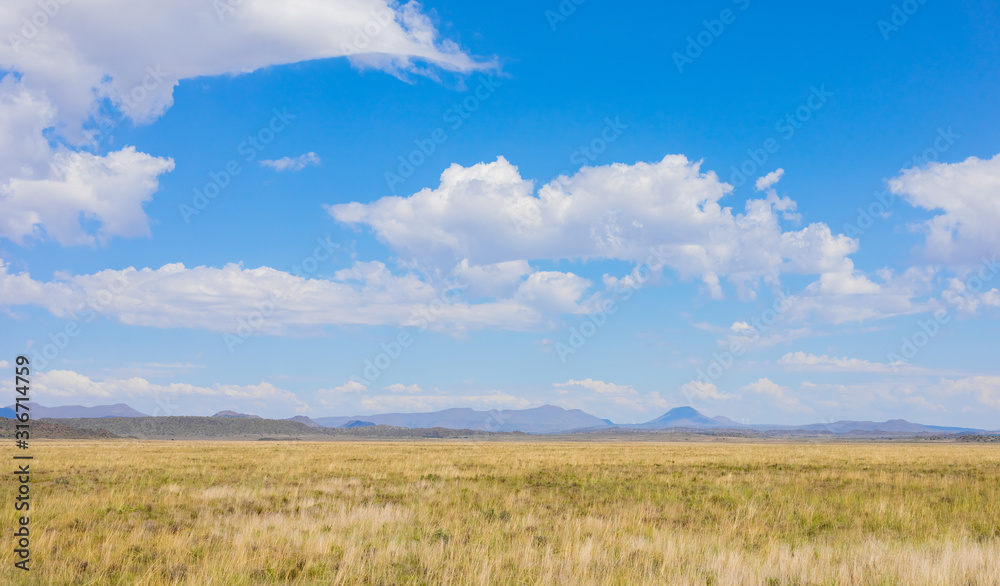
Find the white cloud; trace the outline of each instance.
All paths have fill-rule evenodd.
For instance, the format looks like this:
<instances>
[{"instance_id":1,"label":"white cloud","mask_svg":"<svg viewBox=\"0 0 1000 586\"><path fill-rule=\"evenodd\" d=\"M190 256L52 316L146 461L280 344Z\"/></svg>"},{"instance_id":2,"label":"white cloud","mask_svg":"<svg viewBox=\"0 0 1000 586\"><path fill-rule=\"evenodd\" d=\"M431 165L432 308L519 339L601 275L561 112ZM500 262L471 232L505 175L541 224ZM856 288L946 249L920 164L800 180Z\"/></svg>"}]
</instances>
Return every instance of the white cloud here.
<instances>
[{"instance_id":1,"label":"white cloud","mask_svg":"<svg viewBox=\"0 0 1000 586\"><path fill-rule=\"evenodd\" d=\"M920 301L918 297L930 293L936 271L930 267L912 267L898 275L888 268L877 271L877 281L854 271L852 262L844 271L821 274L819 280L810 284L800 293L789 296L787 310L781 317L791 323L802 323L810 315L818 317L821 322L836 324L884 319L890 317L928 312L939 308L941 304L931 299Z\"/></svg>"},{"instance_id":2,"label":"white cloud","mask_svg":"<svg viewBox=\"0 0 1000 586\"><path fill-rule=\"evenodd\" d=\"M1000 411L1000 377L988 375L933 379L928 377L903 379L891 378L884 381L865 382L851 385L803 382L802 387L809 387L813 395L823 397L833 406L850 411L864 410L881 412L886 417L899 418L900 407L915 406L923 410L954 413L963 413L964 425L979 425L986 429L997 429L996 417L989 414L984 415L984 409ZM980 423L969 423L969 413L979 414Z\"/></svg>"},{"instance_id":3,"label":"white cloud","mask_svg":"<svg viewBox=\"0 0 1000 586\"><path fill-rule=\"evenodd\" d=\"M787 387L781 386L765 377L760 379L741 388L741 390L749 391L771 397L773 401L783 408L790 411L811 412L814 410L802 404L799 399L791 395L791 390Z\"/></svg>"},{"instance_id":4,"label":"white cloud","mask_svg":"<svg viewBox=\"0 0 1000 586\"><path fill-rule=\"evenodd\" d=\"M358 396L368 392L367 388L363 383L351 380L340 386L330 389L318 389L315 393L316 398L322 406L332 407L340 405L345 401L345 397L352 395Z\"/></svg>"},{"instance_id":5,"label":"white cloud","mask_svg":"<svg viewBox=\"0 0 1000 586\"><path fill-rule=\"evenodd\" d=\"M576 313L584 311L572 296L583 292L589 282L571 274L545 272L529 274L510 298L476 303L473 298L442 302L442 296L432 285L413 274L394 275L381 262L359 262L348 269L337 271L332 279L308 279L266 267L247 269L233 263L220 268L202 266L190 268L178 263L157 268L106 270L90 275L58 275L50 282L35 281L26 273L10 274L9 266L0 259L0 306L33 305L44 307L58 317L92 320L95 313L105 315L129 325L207 329L222 332L234 332L241 321L256 315L254 330L269 334L281 334L331 325L380 325L415 326L450 332L488 328L530 330L546 322L546 311Z\"/></svg>"},{"instance_id":6,"label":"white cloud","mask_svg":"<svg viewBox=\"0 0 1000 586\"><path fill-rule=\"evenodd\" d=\"M2 360L0 360L0 369L5 369L9 367L10 365L10 363L6 361Z\"/></svg>"},{"instance_id":7,"label":"white cloud","mask_svg":"<svg viewBox=\"0 0 1000 586\"><path fill-rule=\"evenodd\" d=\"M720 202L733 189L711 172L701 173L700 164L674 154L658 162L585 167L571 177L562 176L536 190L505 158L464 168L454 163L441 174L440 186L405 197L386 197L367 204L353 203L326 206L331 215L342 223L371 226L378 238L409 259L448 267L465 259L474 265L538 259L606 258L643 263L655 247L662 261L686 277L699 277L717 293L719 276L728 276L743 295L752 296L759 278L775 279L780 273L812 274L854 271L848 255L857 249L857 241L832 233L828 226L817 222L797 231L782 231L776 211L794 210L794 202L785 199L748 200L744 214L734 214Z\"/></svg>"},{"instance_id":8,"label":"white cloud","mask_svg":"<svg viewBox=\"0 0 1000 586\"><path fill-rule=\"evenodd\" d=\"M969 158L962 162L947 164L933 163L923 168L917 167L905 170L889 182L891 193L903 196L912 205L929 210L942 212L923 224L926 237L925 253L931 260L959 265L976 263L984 256L992 256L1000 247L1000 199L996 195L1000 190L1000 154L990 159Z\"/></svg>"},{"instance_id":9,"label":"white cloud","mask_svg":"<svg viewBox=\"0 0 1000 586\"><path fill-rule=\"evenodd\" d=\"M410 412L419 412L432 411L459 406L482 409L524 409L533 405L530 400L512 395L505 392L495 391L490 393L474 395L417 395L411 396L395 394L391 395L378 395L364 396L360 404L362 409L372 412L385 412L389 411Z\"/></svg>"},{"instance_id":10,"label":"white cloud","mask_svg":"<svg viewBox=\"0 0 1000 586\"><path fill-rule=\"evenodd\" d=\"M947 395L961 395L966 394L973 395L981 404L994 409L1000 410L1000 376L974 376L957 379L942 379L939 385L940 391Z\"/></svg>"},{"instance_id":11,"label":"white cloud","mask_svg":"<svg viewBox=\"0 0 1000 586\"><path fill-rule=\"evenodd\" d=\"M276 171L280 172L285 171L299 171L310 165L321 165L321 160L313 151L294 158L286 157L274 160L263 160L259 161L259 165L271 168Z\"/></svg>"},{"instance_id":12,"label":"white cloud","mask_svg":"<svg viewBox=\"0 0 1000 586\"><path fill-rule=\"evenodd\" d=\"M801 215L793 212L797 209L797 203L788 197L779 197L774 187L784 174L784 170L780 168L775 171L768 174L758 179L755 184L756 191L766 191L766 201L772 205L774 210L782 212L782 218L797 222L801 221Z\"/></svg>"},{"instance_id":13,"label":"white cloud","mask_svg":"<svg viewBox=\"0 0 1000 586\"><path fill-rule=\"evenodd\" d=\"M629 385L622 385L588 378L580 380L571 379L565 382L553 383L557 397L553 404L569 409L579 409L603 418L609 413L615 413L624 418L616 420L620 422L631 420L635 422L648 420L650 411L662 409L668 407L668 402L663 399L658 392L641 393Z\"/></svg>"},{"instance_id":14,"label":"white cloud","mask_svg":"<svg viewBox=\"0 0 1000 586\"><path fill-rule=\"evenodd\" d=\"M439 40L436 29L415 1L403 5L383 0L245 0L235 3L188 0L74 2L49 2L54 11L46 15L43 4L24 0L0 3L0 29L6 35L0 46L0 71L9 72L0 81L0 235L18 243L48 237L64 245L92 245L114 236L146 236L150 230L142 206L158 188L156 177L173 169L173 160L138 152L132 146L101 156L76 150L87 143L98 146L92 127L105 100L115 104L125 118L138 123L151 123L172 105L174 88L184 79L255 71L264 67L346 55L362 66L376 66L403 77L409 73L432 75L439 69L463 72L494 67L471 58L452 42ZM275 169L295 169L320 160L311 152L296 159L272 161ZM80 223L95 219L100 226L91 234ZM30 23L35 14L45 18L42 27ZM59 140L50 142L44 130L51 130ZM59 141L73 146L52 146Z\"/></svg>"},{"instance_id":15,"label":"white cloud","mask_svg":"<svg viewBox=\"0 0 1000 586\"><path fill-rule=\"evenodd\" d=\"M897 372L900 367L909 368L909 365L898 364L898 365L871 362L863 359L843 357L832 357L825 355L819 356L798 351L793 353L787 353L778 360L778 364L797 370L807 370L837 372L851 372L890 373Z\"/></svg>"},{"instance_id":16,"label":"white cloud","mask_svg":"<svg viewBox=\"0 0 1000 586\"><path fill-rule=\"evenodd\" d=\"M690 400L693 398L699 399L722 400L727 400L739 398L738 394L725 393L719 390L713 383L701 381L692 381L681 386L681 392Z\"/></svg>"},{"instance_id":17,"label":"white cloud","mask_svg":"<svg viewBox=\"0 0 1000 586\"><path fill-rule=\"evenodd\" d=\"M636 390L632 387L627 385L621 385L588 378L583 380L572 380L562 383L554 383L554 387L567 389L576 387L589 390L600 395L611 396L629 396L638 394Z\"/></svg>"},{"instance_id":18,"label":"white cloud","mask_svg":"<svg viewBox=\"0 0 1000 586\"><path fill-rule=\"evenodd\" d=\"M366 60L365 65L381 64L385 69L400 72L426 73L419 61L457 72L484 68L450 41L440 41L432 22L422 13L420 3L397 4L379 0L244 0L232 3L195 0L159 0L139 4L125 0L108 0L98 3L75 3L52 17L37 35L21 44L0 44L0 68L20 72L28 88L45 91L64 120L81 123L94 111L95 95L125 106L128 116L138 122L149 122L165 112L173 102L173 90L179 80L232 73L248 73L264 67L339 56L378 55L378 60ZM35 2L6 2L0 10L0 31L21 31L23 19L40 10Z\"/></svg>"},{"instance_id":19,"label":"white cloud","mask_svg":"<svg viewBox=\"0 0 1000 586\"><path fill-rule=\"evenodd\" d=\"M295 394L264 382L254 385L225 385L217 384L207 387L183 383L155 384L143 378L94 380L77 372L65 370L54 370L34 374L33 385L36 397L49 397L49 405L63 403L102 403L122 401L133 399L158 400L169 403L170 399L185 399L176 405L196 405L200 415L207 408L216 410L237 408L265 410L260 415L270 418L269 409L302 409L306 407ZM181 415L180 406L177 413L160 413L166 415Z\"/></svg>"},{"instance_id":20,"label":"white cloud","mask_svg":"<svg viewBox=\"0 0 1000 586\"><path fill-rule=\"evenodd\" d=\"M409 385L405 385L398 383L392 384L384 388L384 390L394 393L401 393L418 394L422 392L422 390L419 385L415 384Z\"/></svg>"},{"instance_id":21,"label":"white cloud","mask_svg":"<svg viewBox=\"0 0 1000 586\"><path fill-rule=\"evenodd\" d=\"M783 169L780 168L775 171L769 173L757 179L755 183L755 189L758 191L763 191L775 185L782 177L784 173Z\"/></svg>"},{"instance_id":22,"label":"white cloud","mask_svg":"<svg viewBox=\"0 0 1000 586\"><path fill-rule=\"evenodd\" d=\"M514 297L517 301L546 313L581 313L585 310L579 303L592 282L572 273L566 273L554 271L538 271L529 275L519 287Z\"/></svg>"},{"instance_id":23,"label":"white cloud","mask_svg":"<svg viewBox=\"0 0 1000 586\"><path fill-rule=\"evenodd\" d=\"M142 207L158 188L157 176L174 169L172 159L152 156L128 147L100 156L51 145L41 132L58 122L55 109L44 94L31 92L10 74L0 80L0 235L20 244L29 238L42 239L45 235L64 245L92 245L114 236L144 236L149 234L148 220ZM83 220L96 222L97 226L92 234L81 226Z\"/></svg>"},{"instance_id":24,"label":"white cloud","mask_svg":"<svg viewBox=\"0 0 1000 586\"><path fill-rule=\"evenodd\" d=\"M734 322L730 328L731 331L737 334L746 334L754 332L756 329L745 321L737 321L739 322Z\"/></svg>"},{"instance_id":25,"label":"white cloud","mask_svg":"<svg viewBox=\"0 0 1000 586\"><path fill-rule=\"evenodd\" d=\"M503 297L511 295L521 284L523 277L533 272L528 262L523 260L511 261L488 265L470 265L468 259L464 259L453 269L452 274L458 279L468 285L467 291L470 295L486 297Z\"/></svg>"},{"instance_id":26,"label":"white cloud","mask_svg":"<svg viewBox=\"0 0 1000 586\"><path fill-rule=\"evenodd\" d=\"M971 314L976 314L980 306L1000 307L1000 290L993 288L987 291L977 292L973 290L963 281L957 278L950 278L948 282L948 287L942 292L942 299L959 310Z\"/></svg>"},{"instance_id":27,"label":"white cloud","mask_svg":"<svg viewBox=\"0 0 1000 586\"><path fill-rule=\"evenodd\" d=\"M175 168L172 160L148 155L128 147L102 156L63 150L54 154L49 172L44 178L28 179L14 178L0 188L0 234L19 244L30 238L42 239L45 234L65 246L104 243L112 236L132 237L150 235L149 221L142 207L158 188L157 176ZM81 223L84 219L95 220L99 223L95 234L85 230Z\"/></svg>"}]
</instances>

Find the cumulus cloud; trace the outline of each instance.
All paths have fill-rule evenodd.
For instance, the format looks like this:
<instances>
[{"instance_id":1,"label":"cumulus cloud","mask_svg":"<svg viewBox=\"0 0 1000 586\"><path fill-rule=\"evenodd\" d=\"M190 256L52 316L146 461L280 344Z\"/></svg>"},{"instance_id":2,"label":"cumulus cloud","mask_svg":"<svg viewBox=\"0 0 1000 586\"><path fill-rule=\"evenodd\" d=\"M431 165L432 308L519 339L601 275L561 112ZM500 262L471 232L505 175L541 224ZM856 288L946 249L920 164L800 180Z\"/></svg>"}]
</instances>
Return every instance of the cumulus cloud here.
<instances>
[{"instance_id":1,"label":"cumulus cloud","mask_svg":"<svg viewBox=\"0 0 1000 586\"><path fill-rule=\"evenodd\" d=\"M992 307L1000 307L1000 290L994 288L984 291L973 290L967 283L957 278L950 278L948 282L948 287L942 292L942 297L945 302L963 312L971 314L976 314L981 306Z\"/></svg>"},{"instance_id":2,"label":"cumulus cloud","mask_svg":"<svg viewBox=\"0 0 1000 586\"><path fill-rule=\"evenodd\" d=\"M128 147L103 156L67 151L54 153L48 175L39 179L12 178L6 185L0 185L0 234L19 244L27 238L43 239L46 235L63 245L93 245L106 242L112 236L132 237L150 235L149 224L143 206L158 188L158 176L175 168L172 160L148 155ZM97 227L93 234L83 227L82 220L96 221Z\"/></svg>"},{"instance_id":3,"label":"cumulus cloud","mask_svg":"<svg viewBox=\"0 0 1000 586\"><path fill-rule=\"evenodd\" d=\"M398 411L403 412L417 412L432 411L459 406L482 409L524 409L532 406L532 401L500 391L495 391L488 393L473 395L450 395L446 394L434 395L374 395L364 396L360 403L362 409L372 412Z\"/></svg>"},{"instance_id":4,"label":"cumulus cloud","mask_svg":"<svg viewBox=\"0 0 1000 586\"><path fill-rule=\"evenodd\" d=\"M1000 410L1000 376L975 375L950 378L936 378L926 377L901 379L895 378L884 380L852 384L802 383L802 387L807 388L816 396L825 397L823 403L836 407L853 411L861 409L872 410L897 418L902 407L915 406L922 410L962 414L962 425L979 425L986 429L996 429L996 417L991 412ZM970 423L970 417L978 418L980 423Z\"/></svg>"},{"instance_id":5,"label":"cumulus cloud","mask_svg":"<svg viewBox=\"0 0 1000 586\"><path fill-rule=\"evenodd\" d=\"M382 0L245 0L235 3L194 0L163 0L139 3L122 0L72 3L52 2L49 14L38 3L25 0L0 3L0 29L8 34L0 45L0 72L8 73L0 81L0 235L18 243L48 237L64 245L93 245L114 236L145 236L150 232L142 206L158 188L156 177L173 169L173 161L127 148L101 156L93 127L103 104L110 102L129 121L149 124L173 104L173 90L182 79L251 72L265 67L344 55L363 65L379 67L402 77L409 73L433 75L439 69L463 72L494 67L469 56L451 41L442 40L417 1L404 4ZM276 170L294 170L320 161L312 152L298 158L271 161ZM96 220L95 234L82 227ZM80 152L87 144L96 154Z\"/></svg>"},{"instance_id":6,"label":"cumulus cloud","mask_svg":"<svg viewBox=\"0 0 1000 586\"><path fill-rule=\"evenodd\" d=\"M957 395L972 395L983 405L1000 411L1000 376L974 376L956 379L943 379L939 384L939 390L944 394L952 396Z\"/></svg>"},{"instance_id":7,"label":"cumulus cloud","mask_svg":"<svg viewBox=\"0 0 1000 586\"><path fill-rule=\"evenodd\" d=\"M384 388L384 390L394 393L401 393L418 394L422 392L422 390L419 385L415 384L407 385L396 383L397 384L392 384Z\"/></svg>"},{"instance_id":8,"label":"cumulus cloud","mask_svg":"<svg viewBox=\"0 0 1000 586\"><path fill-rule=\"evenodd\" d=\"M321 160L313 151L293 158L288 156L273 160L260 160L259 164L279 172L286 171L299 171L310 165L320 165Z\"/></svg>"},{"instance_id":9,"label":"cumulus cloud","mask_svg":"<svg viewBox=\"0 0 1000 586\"><path fill-rule=\"evenodd\" d=\"M878 270L873 279L853 269L851 262L848 271L825 273L799 293L789 296L786 309L781 318L791 323L800 323L810 316L815 316L825 323L837 324L878 320L901 315L909 315L933 311L941 306L939 302L929 299L919 299L932 291L936 270L932 267L911 267L899 275L890 269Z\"/></svg>"},{"instance_id":10,"label":"cumulus cloud","mask_svg":"<svg viewBox=\"0 0 1000 586\"><path fill-rule=\"evenodd\" d=\"M407 197L389 196L367 204L357 202L327 206L328 213L345 224L369 226L379 239L407 258L448 266L466 259L473 264L490 264L537 259L615 259L633 262L645 262L655 250L655 258L687 277L699 277L715 291L720 276L727 276L744 295L752 296L759 279L776 279L780 273L812 274L853 272L853 264L847 256L857 249L857 241L842 235L834 235L826 224L816 223L796 231L783 231L778 213L794 210L794 202L769 195L768 199L747 201L744 213L735 214L721 202L733 187L721 181L714 172L701 172L700 163L679 155L670 155L658 162L585 167L572 176L561 176L535 191L533 182L521 177L517 168L503 158L467 167L453 164L441 174L440 185Z\"/></svg>"},{"instance_id":11,"label":"cumulus cloud","mask_svg":"<svg viewBox=\"0 0 1000 586\"><path fill-rule=\"evenodd\" d=\"M364 63L402 72L421 72L420 62L459 72L480 69L489 66L472 58L451 41L442 40L417 1L401 5L383 0L245 0L231 3L196 0L161 0L139 4L125 0L110 0L99 3L76 3L53 16L39 32L29 38L22 31L22 19L40 10L35 2L7 2L0 11L0 30L11 31L21 39L0 45L0 68L19 72L28 87L45 92L65 120L80 123L95 111L94 97L106 98L123 107L128 118L145 123L161 115L173 103L173 90L180 80L233 73L248 73L265 67L331 57L377 55L380 61L370 60Z\"/></svg>"},{"instance_id":12,"label":"cumulus cloud","mask_svg":"<svg viewBox=\"0 0 1000 586\"><path fill-rule=\"evenodd\" d=\"M750 391L762 395L766 395L772 401L781 407L789 411L812 412L814 409L802 404L796 397L791 394L791 389L781 386L765 377L757 380L741 388L741 390Z\"/></svg>"},{"instance_id":13,"label":"cumulus cloud","mask_svg":"<svg viewBox=\"0 0 1000 586\"><path fill-rule=\"evenodd\" d=\"M899 367L910 368L910 365L898 364L889 364L873 362L857 358L820 356L799 351L792 353L787 353L778 360L778 364L796 370L806 370L838 372L898 373Z\"/></svg>"},{"instance_id":14,"label":"cumulus cloud","mask_svg":"<svg viewBox=\"0 0 1000 586\"><path fill-rule=\"evenodd\" d=\"M932 261L961 265L975 263L985 256L992 256L1000 247L1000 199L996 195L1000 190L1000 154L990 159L969 158L959 163L932 163L925 167L917 167L905 170L889 182L890 192L902 196L914 206L940 213L921 225L926 235L925 253Z\"/></svg>"},{"instance_id":15,"label":"cumulus cloud","mask_svg":"<svg viewBox=\"0 0 1000 586\"><path fill-rule=\"evenodd\" d=\"M569 273L537 272L527 276L508 298L477 302L473 299L450 299L415 274L395 275L381 262L358 262L349 268L335 272L332 279L308 279L268 267L249 269L232 263L221 268L203 266L188 268L178 262L158 268L107 270L87 275L58 274L48 282L33 280L28 273L11 273L7 264L0 260L0 306L37 305L59 317L92 320L100 313L128 325L209 329L221 332L234 332L241 321L254 317L254 330L271 335L338 325L386 325L425 327L436 330L459 331L487 328L530 330L545 322L549 311L579 313L584 310L572 296L583 292L589 282Z\"/></svg>"},{"instance_id":16,"label":"cumulus cloud","mask_svg":"<svg viewBox=\"0 0 1000 586\"><path fill-rule=\"evenodd\" d=\"M183 404L190 405L197 404L199 409L212 408L216 410L229 409L235 406L260 409L289 408L303 409L307 406L293 393L265 382L254 385L224 385L200 386L184 383L156 384L142 378L94 380L85 375L70 370L54 370L46 372L37 372L33 380L34 394L51 398L52 402L92 404L138 399L167 401L171 399L184 399ZM183 413L178 412L161 414L178 415ZM198 412L202 416L208 413Z\"/></svg>"},{"instance_id":17,"label":"cumulus cloud","mask_svg":"<svg viewBox=\"0 0 1000 586\"><path fill-rule=\"evenodd\" d=\"M931 267L912 267L899 275L889 269L878 270L870 277L854 269L852 261L848 258L841 271L820 274L819 278L795 294L787 291L776 296L772 302L745 319L734 322L726 330L699 323L699 328L725 333L716 343L724 349L756 349L825 333L818 325L872 322L898 316L933 312L943 306L933 295L937 271Z\"/></svg>"},{"instance_id":18,"label":"cumulus cloud","mask_svg":"<svg viewBox=\"0 0 1000 586\"><path fill-rule=\"evenodd\" d=\"M129 147L100 156L52 145L42 132L57 123L56 112L44 94L34 94L26 89L23 83L9 75L0 80L0 235L20 244L29 238L41 239L47 236L63 245L93 245L114 236L144 236L149 234L149 224L143 206L158 188L158 176L174 169L172 159L152 156ZM90 231L83 229L84 220L97 226Z\"/></svg>"},{"instance_id":19,"label":"cumulus cloud","mask_svg":"<svg viewBox=\"0 0 1000 586\"><path fill-rule=\"evenodd\" d=\"M778 182L782 177L784 173L783 169L780 168L775 171L769 173L757 179L755 183L755 189L758 191L763 191L770 188Z\"/></svg>"},{"instance_id":20,"label":"cumulus cloud","mask_svg":"<svg viewBox=\"0 0 1000 586\"><path fill-rule=\"evenodd\" d=\"M681 391L689 400L694 399L725 400L740 398L738 394L725 393L719 390L713 383L701 381L692 381L681 386Z\"/></svg>"},{"instance_id":21,"label":"cumulus cloud","mask_svg":"<svg viewBox=\"0 0 1000 586\"><path fill-rule=\"evenodd\" d=\"M785 171L780 168L760 178L755 182L755 187L757 191L764 191L766 194L766 201L771 204L774 210L782 212L782 218L797 222L801 221L801 215L793 212L797 209L797 203L788 197L779 197L774 186L782 177Z\"/></svg>"},{"instance_id":22,"label":"cumulus cloud","mask_svg":"<svg viewBox=\"0 0 1000 586\"><path fill-rule=\"evenodd\" d=\"M528 262L523 260L503 262L490 265L470 265L468 259L464 259L452 269L452 275L458 280L467 284L467 290L470 295L486 297L503 297L511 295L520 285L523 277L534 272Z\"/></svg>"},{"instance_id":23,"label":"cumulus cloud","mask_svg":"<svg viewBox=\"0 0 1000 586\"><path fill-rule=\"evenodd\" d=\"M367 386L357 381L351 380L340 386L329 389L318 389L315 393L316 398L321 405L328 407L337 406L341 404L351 396L357 397L368 391Z\"/></svg>"},{"instance_id":24,"label":"cumulus cloud","mask_svg":"<svg viewBox=\"0 0 1000 586\"><path fill-rule=\"evenodd\" d=\"M613 396L623 396L638 395L637 391L633 387L626 385L621 385L588 378L583 380L572 380L562 383L554 383L555 387L564 389L581 388L591 391L600 395Z\"/></svg>"}]
</instances>

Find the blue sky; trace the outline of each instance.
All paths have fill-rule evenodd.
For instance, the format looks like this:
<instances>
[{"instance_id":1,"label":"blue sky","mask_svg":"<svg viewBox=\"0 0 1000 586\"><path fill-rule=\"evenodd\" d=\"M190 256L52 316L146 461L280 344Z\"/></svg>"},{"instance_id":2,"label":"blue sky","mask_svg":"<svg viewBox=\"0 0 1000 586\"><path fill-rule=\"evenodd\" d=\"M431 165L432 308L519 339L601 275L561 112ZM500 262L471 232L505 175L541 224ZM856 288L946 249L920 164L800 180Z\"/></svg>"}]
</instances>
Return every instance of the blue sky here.
<instances>
[{"instance_id":1,"label":"blue sky","mask_svg":"<svg viewBox=\"0 0 1000 586\"><path fill-rule=\"evenodd\" d=\"M273 417L342 415L455 407L520 408L550 403L625 422L647 421L680 404L750 422L792 423L901 417L921 422L999 428L1000 375L990 358L999 315L1000 171L997 12L989 2L855 2L810 6L754 2L664 3L385 3L380 0L205 3L192 1L133 6L62 6L49 16L33 2L8 2L0 11L0 155L0 367L22 352L35 359L37 401L50 405L125 402L148 413L202 415L229 408Z\"/></svg>"}]
</instances>

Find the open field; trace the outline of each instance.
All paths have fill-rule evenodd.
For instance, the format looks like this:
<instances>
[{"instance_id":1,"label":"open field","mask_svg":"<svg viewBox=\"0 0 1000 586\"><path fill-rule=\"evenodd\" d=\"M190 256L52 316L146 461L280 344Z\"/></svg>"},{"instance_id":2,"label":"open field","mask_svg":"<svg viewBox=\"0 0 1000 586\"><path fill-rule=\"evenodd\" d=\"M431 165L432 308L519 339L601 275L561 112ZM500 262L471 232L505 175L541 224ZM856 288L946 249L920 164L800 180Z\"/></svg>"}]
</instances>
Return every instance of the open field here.
<instances>
[{"instance_id":1,"label":"open field","mask_svg":"<svg viewBox=\"0 0 1000 586\"><path fill-rule=\"evenodd\" d=\"M995 444L872 444L716 442L665 443L643 442L211 442L51 440L34 442L31 575L12 569L12 546L4 547L0 583L113 584L549 584L1000 584L1000 448ZM5 527L13 527L13 481L1 485Z\"/></svg>"}]
</instances>

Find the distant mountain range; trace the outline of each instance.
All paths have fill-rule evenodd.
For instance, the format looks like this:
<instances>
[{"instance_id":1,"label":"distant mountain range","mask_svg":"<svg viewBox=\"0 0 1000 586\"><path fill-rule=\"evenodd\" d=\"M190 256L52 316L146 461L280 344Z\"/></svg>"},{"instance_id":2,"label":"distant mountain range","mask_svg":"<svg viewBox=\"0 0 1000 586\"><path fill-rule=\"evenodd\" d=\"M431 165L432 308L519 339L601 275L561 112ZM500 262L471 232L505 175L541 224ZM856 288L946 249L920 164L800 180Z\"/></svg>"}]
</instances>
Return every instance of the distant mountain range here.
<instances>
[{"instance_id":1,"label":"distant mountain range","mask_svg":"<svg viewBox=\"0 0 1000 586\"><path fill-rule=\"evenodd\" d=\"M86 407L78 405L48 407L29 401L27 405L32 419L51 418L56 419L79 418L124 417L146 417L148 416L123 403ZM15 405L10 405L9 409L13 410Z\"/></svg>"},{"instance_id":2,"label":"distant mountain range","mask_svg":"<svg viewBox=\"0 0 1000 586\"><path fill-rule=\"evenodd\" d=\"M782 430L795 431L822 432L841 434L856 432L933 433L949 433L980 432L985 430L969 428L935 426L912 423L902 419L889 420L884 422L860 421L842 421L801 425L751 424L742 424L723 416L709 418L693 408L685 406L672 409L663 415L651 421L642 424L622 425L618 427L642 429L662 429L677 428L700 429L745 429L759 431L778 431Z\"/></svg>"},{"instance_id":3,"label":"distant mountain range","mask_svg":"<svg viewBox=\"0 0 1000 586\"><path fill-rule=\"evenodd\" d=\"M638 424L615 424L577 409L566 409L549 405L529 409L480 411L468 408L456 408L424 413L395 413L315 418L298 416L282 420L264 419L257 415L226 411L217 412L212 418L294 422L310 428L356 428L380 426L415 429L436 428L493 432L517 432L541 434L594 431L608 429L661 430L667 429L780 431L839 434L866 432L907 433L977 433L985 430L970 428L925 425L898 419L883 422L861 421L843 421L802 425L742 424L723 416L709 417L689 406L677 407L650 421ZM81 419L146 416L123 403L90 407L76 406L45 407L36 403L28 403L32 419ZM0 416L14 418L11 405L9 414L0 409Z\"/></svg>"},{"instance_id":4,"label":"distant mountain range","mask_svg":"<svg viewBox=\"0 0 1000 586\"><path fill-rule=\"evenodd\" d=\"M587 428L604 428L610 426L606 421L577 409L568 410L550 405L522 410L503 410L481 411L465 408L456 408L426 413L395 413L366 416L330 417L316 418L316 422L326 427L339 427L349 425L356 427L361 423L412 428L425 428L440 427L454 429L467 429L479 431L519 431L527 433L556 433Z\"/></svg>"}]
</instances>

